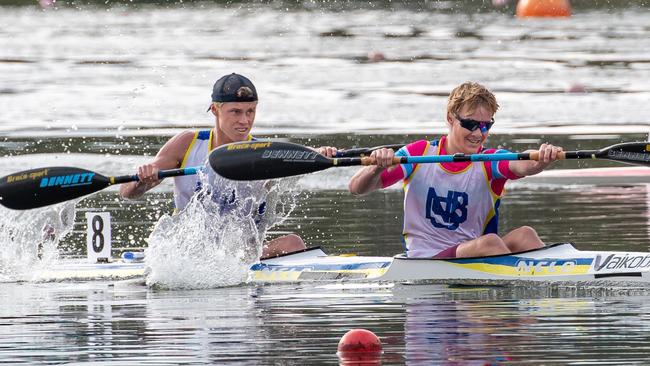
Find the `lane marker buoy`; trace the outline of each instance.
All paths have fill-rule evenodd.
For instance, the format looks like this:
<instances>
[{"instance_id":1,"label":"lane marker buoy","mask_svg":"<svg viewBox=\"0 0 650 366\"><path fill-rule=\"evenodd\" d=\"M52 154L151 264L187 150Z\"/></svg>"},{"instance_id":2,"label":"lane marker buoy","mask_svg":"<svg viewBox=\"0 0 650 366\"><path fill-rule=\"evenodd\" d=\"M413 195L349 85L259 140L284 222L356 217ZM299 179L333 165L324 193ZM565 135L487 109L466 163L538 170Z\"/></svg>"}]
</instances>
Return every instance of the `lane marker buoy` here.
<instances>
[{"instance_id":1,"label":"lane marker buoy","mask_svg":"<svg viewBox=\"0 0 650 366\"><path fill-rule=\"evenodd\" d=\"M352 329L343 335L338 344L338 355L343 364L363 362L369 364L371 364L379 362L382 354L382 344L378 337L371 331L364 329Z\"/></svg>"},{"instance_id":2,"label":"lane marker buoy","mask_svg":"<svg viewBox=\"0 0 650 366\"><path fill-rule=\"evenodd\" d=\"M517 5L516 10L516 15L521 18L530 17L571 17L571 7L568 0L520 0Z\"/></svg>"}]
</instances>

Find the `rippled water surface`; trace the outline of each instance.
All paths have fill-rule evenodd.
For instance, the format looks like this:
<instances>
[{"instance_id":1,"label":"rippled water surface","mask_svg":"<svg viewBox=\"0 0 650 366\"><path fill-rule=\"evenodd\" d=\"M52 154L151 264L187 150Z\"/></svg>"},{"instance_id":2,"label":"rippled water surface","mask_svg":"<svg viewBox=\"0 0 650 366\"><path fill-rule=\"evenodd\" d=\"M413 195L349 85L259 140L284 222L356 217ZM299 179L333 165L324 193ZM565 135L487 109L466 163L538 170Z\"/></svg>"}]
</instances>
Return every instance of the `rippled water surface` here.
<instances>
[{"instance_id":1,"label":"rippled water surface","mask_svg":"<svg viewBox=\"0 0 650 366\"><path fill-rule=\"evenodd\" d=\"M0 1L0 175L43 166L77 166L109 175L128 174L155 154L168 138L184 128L210 128L214 122L206 112L213 81L222 74L239 71L255 81L261 99L254 131L260 137L275 137L307 145L370 146L436 137L443 133L446 96L455 85L467 80L480 81L494 90L501 105L491 142L519 152L549 140L570 150L599 148L623 141L645 140L650 129L650 11L646 2L576 2L571 19L520 19L513 17L513 4L497 10L487 2L410 2L242 3L64 2ZM113 187L79 202L25 212L0 209L0 364L107 364L339 364L336 349L339 338L352 327L374 330L384 343L383 364L431 365L542 364L647 364L650 358L649 288L570 286L463 287L425 284L333 284L251 285L195 290L156 290L137 285L102 281L41 283L9 281L12 270L35 271L39 263L85 255L85 211L111 212L114 256L126 249L142 249L158 218L171 211L169 181L142 199L124 202ZM579 180L557 184L528 180L510 183L501 211L501 230L533 225L546 243L572 241L581 249L650 251L650 179L642 183L581 184ZM310 246L321 245L326 252L390 255L400 252L402 193L395 188L355 199L345 189L353 168L335 168L304 177L296 183L297 204L285 222L271 229L270 235L298 232ZM51 246L43 245L36 259L36 242L43 242L44 222L67 234ZM592 163L558 162L555 169L577 169L616 165L598 160ZM190 259L179 257L187 268L199 270Z\"/></svg>"}]
</instances>

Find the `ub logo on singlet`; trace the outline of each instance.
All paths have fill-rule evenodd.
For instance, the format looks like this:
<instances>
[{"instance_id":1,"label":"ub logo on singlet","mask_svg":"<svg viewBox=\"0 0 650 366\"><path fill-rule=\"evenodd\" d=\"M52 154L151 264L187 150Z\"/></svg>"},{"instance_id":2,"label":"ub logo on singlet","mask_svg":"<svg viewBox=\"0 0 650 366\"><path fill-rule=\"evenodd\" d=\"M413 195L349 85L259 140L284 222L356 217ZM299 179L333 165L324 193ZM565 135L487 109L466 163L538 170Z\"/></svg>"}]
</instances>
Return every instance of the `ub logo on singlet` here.
<instances>
[{"instance_id":1,"label":"ub logo on singlet","mask_svg":"<svg viewBox=\"0 0 650 366\"><path fill-rule=\"evenodd\" d=\"M450 230L456 230L460 224L466 221L467 215L468 193L449 190L446 196L438 196L434 188L430 187L428 191L426 206L426 217L436 228L444 228Z\"/></svg>"}]
</instances>

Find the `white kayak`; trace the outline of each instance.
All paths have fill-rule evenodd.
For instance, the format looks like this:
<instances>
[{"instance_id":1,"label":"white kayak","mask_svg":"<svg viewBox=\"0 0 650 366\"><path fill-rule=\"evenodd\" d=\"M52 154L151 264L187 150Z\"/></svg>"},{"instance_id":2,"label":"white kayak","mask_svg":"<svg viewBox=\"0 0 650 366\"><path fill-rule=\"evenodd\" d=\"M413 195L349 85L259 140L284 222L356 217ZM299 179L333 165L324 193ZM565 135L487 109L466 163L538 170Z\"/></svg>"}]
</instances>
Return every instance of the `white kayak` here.
<instances>
[{"instance_id":1,"label":"white kayak","mask_svg":"<svg viewBox=\"0 0 650 366\"><path fill-rule=\"evenodd\" d=\"M265 260L251 266L249 281L264 283L314 281L391 281L396 282L425 281L449 283L472 284L529 281L541 282L600 283L650 283L650 252L579 251L571 243L559 243L540 249L514 254L484 257L453 259L415 259L399 255L392 257L381 257L346 255L328 255L319 248L313 248ZM127 262L117 261L110 263L82 263L66 262L40 272L34 279L45 281L109 279L115 280L142 277L146 269L142 261Z\"/></svg>"},{"instance_id":2,"label":"white kayak","mask_svg":"<svg viewBox=\"0 0 650 366\"><path fill-rule=\"evenodd\" d=\"M337 280L395 281L435 281L451 283L473 283L515 281L568 282L650 282L650 253L630 252L579 251L570 243L559 243L540 249L514 254L471 258L449 259L424 259L408 258L403 255L391 257L329 256L319 249L308 250L304 252L266 260L252 266L251 271L251 279L256 282L277 282L300 281Z\"/></svg>"}]
</instances>

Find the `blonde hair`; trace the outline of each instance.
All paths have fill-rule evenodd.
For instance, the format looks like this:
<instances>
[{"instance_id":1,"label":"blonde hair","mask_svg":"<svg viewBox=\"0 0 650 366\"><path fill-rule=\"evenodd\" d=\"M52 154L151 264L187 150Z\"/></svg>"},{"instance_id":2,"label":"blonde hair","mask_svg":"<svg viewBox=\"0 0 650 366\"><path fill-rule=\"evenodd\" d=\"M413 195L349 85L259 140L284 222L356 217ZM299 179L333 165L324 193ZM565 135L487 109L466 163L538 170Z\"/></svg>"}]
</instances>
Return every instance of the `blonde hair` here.
<instances>
[{"instance_id":1,"label":"blonde hair","mask_svg":"<svg viewBox=\"0 0 650 366\"><path fill-rule=\"evenodd\" d=\"M499 106L493 93L484 86L475 82L465 82L452 90L448 99L447 112L453 114L457 114L465 107L467 107L470 114L480 107L484 107L493 114L498 110Z\"/></svg>"}]
</instances>

